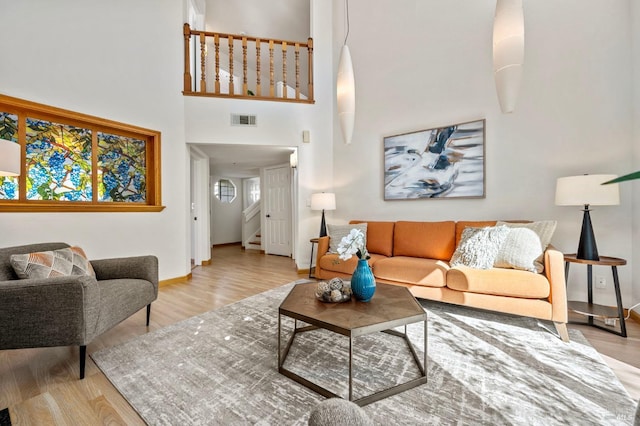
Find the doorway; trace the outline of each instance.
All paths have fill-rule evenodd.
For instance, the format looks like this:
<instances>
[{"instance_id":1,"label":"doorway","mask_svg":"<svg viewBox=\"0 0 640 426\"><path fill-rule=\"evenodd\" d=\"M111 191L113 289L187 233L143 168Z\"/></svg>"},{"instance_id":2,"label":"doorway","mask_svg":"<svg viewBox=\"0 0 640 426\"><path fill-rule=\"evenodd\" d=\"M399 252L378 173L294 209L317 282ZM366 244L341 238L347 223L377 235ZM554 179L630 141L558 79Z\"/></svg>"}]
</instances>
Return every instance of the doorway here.
<instances>
[{"instance_id":1,"label":"doorway","mask_svg":"<svg viewBox=\"0 0 640 426\"><path fill-rule=\"evenodd\" d=\"M225 177L236 181L239 200L246 200L244 181L259 180L261 189L260 211L261 245L260 249L266 253L295 257L295 235L297 227L297 216L295 212L295 201L297 197L297 183L295 169L290 168L289 164L291 153L296 151L297 147L229 144L189 144L207 157L209 169L206 184L208 188L210 176ZM286 202L280 197L280 202L284 209L280 208L276 209L272 220L267 221L264 203L269 190L264 177L268 174L277 185L287 182L282 174L288 176L287 191L283 193L286 198ZM213 209L210 209L212 213L208 216L210 233L207 240L215 243L215 233L227 232L228 228L218 220L214 222L212 218ZM205 194L207 206L212 205L212 190ZM241 230L235 241L243 241ZM202 239L201 235L197 233L191 235L196 239ZM277 192L283 189L272 191L274 198ZM275 171L266 171L271 168ZM276 232L275 237L271 232Z\"/></svg>"}]
</instances>

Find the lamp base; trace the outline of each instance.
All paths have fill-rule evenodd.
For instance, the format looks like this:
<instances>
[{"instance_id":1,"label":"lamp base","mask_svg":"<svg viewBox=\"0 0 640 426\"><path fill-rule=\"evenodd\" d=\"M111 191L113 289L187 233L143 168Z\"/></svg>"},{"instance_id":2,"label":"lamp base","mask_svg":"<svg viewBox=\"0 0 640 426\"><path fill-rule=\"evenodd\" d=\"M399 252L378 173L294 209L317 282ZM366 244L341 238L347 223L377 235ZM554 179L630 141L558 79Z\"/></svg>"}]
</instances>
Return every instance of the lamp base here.
<instances>
[{"instance_id":1,"label":"lamp base","mask_svg":"<svg viewBox=\"0 0 640 426\"><path fill-rule=\"evenodd\" d=\"M325 212L323 208L322 213L321 225L320 230L319 237L323 237L328 235L327 232L326 227L325 216Z\"/></svg>"},{"instance_id":2,"label":"lamp base","mask_svg":"<svg viewBox=\"0 0 640 426\"><path fill-rule=\"evenodd\" d=\"M576 258L586 260L600 260L597 248L596 241L591 222L588 205L585 205L584 210L582 227L581 232L578 249L576 254Z\"/></svg>"}]
</instances>

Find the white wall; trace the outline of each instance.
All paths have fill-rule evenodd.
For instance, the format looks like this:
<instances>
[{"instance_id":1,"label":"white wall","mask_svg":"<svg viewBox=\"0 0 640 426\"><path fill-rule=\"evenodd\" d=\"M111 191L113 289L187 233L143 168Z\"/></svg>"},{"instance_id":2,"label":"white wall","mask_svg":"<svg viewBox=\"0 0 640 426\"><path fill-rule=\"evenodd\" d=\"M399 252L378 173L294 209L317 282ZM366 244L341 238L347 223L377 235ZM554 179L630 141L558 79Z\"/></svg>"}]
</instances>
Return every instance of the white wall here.
<instances>
[{"instance_id":1,"label":"white wall","mask_svg":"<svg viewBox=\"0 0 640 426\"><path fill-rule=\"evenodd\" d=\"M191 97L185 98L185 119L186 139L189 143L266 145L298 147L298 162L297 177L299 182L297 211L299 215L295 258L299 269L306 268L311 247L308 239L317 236L320 218L319 212L312 211L306 204L312 193L331 190L333 183L333 128L332 124L334 95L332 44L332 3L328 1L317 1L312 2L312 36L314 40L314 80L315 104L301 104ZM230 113L257 114L259 124L255 127L230 127ZM310 130L311 143L302 143L302 130Z\"/></svg>"},{"instance_id":2,"label":"white wall","mask_svg":"<svg viewBox=\"0 0 640 426\"><path fill-rule=\"evenodd\" d=\"M187 164L184 137L183 97L181 93L183 4L169 0L116 0L107 2L23 0L19 1L3 1L0 7L0 37L3 41L4 60L0 61L1 90L3 94L157 130L162 131L162 202L167 208L160 213L3 213L0 222L1 245L5 246L57 240L82 246L91 258L137 255L148 253L158 255L160 263L160 280L187 275L189 270L188 217Z\"/></svg>"},{"instance_id":3,"label":"white wall","mask_svg":"<svg viewBox=\"0 0 640 426\"><path fill-rule=\"evenodd\" d=\"M212 245L234 243L242 241L242 211L243 187L241 179L231 178L227 176L219 176L213 175L210 182L211 194L211 226L210 228ZM222 203L213 193L215 183L222 178L229 179L236 187L237 194L235 199L230 203Z\"/></svg>"},{"instance_id":4,"label":"white wall","mask_svg":"<svg viewBox=\"0 0 640 426\"><path fill-rule=\"evenodd\" d=\"M552 243L565 252L576 251L582 215L580 209L554 206L556 177L587 173L625 173L632 169L632 131L629 3L592 0L541 0L525 3L526 50L523 83L515 113L501 115L495 92L492 70L492 28L495 0L434 0L427 2L403 0L377 0L374 7L364 0L350 1L350 34L347 43L351 50L356 82L356 120L352 145L343 145L337 120L334 125L334 178L337 202L336 220L363 219L395 220L524 219L556 219L559 225ZM472 120L486 117L486 199L454 200L383 201L383 137ZM632 198L629 186L621 187L622 201L621 206L593 208L592 216L600 254L632 259ZM334 0L334 61L338 59L344 35L343 0ZM573 266L569 288L570 298L586 297L585 268ZM609 289L596 291L596 299L603 304L614 304L610 270L596 268L595 274L607 276ZM631 303L631 265L619 269L625 306Z\"/></svg>"}]
</instances>

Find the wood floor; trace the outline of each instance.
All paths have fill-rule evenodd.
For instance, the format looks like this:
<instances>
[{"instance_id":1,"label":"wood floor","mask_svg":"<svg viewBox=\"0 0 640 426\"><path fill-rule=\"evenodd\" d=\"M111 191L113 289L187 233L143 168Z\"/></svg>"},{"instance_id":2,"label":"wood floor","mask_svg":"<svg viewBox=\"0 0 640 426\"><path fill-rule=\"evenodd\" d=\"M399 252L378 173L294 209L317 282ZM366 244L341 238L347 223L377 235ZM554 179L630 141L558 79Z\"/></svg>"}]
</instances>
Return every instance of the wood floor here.
<instances>
[{"instance_id":1,"label":"wood floor","mask_svg":"<svg viewBox=\"0 0 640 426\"><path fill-rule=\"evenodd\" d=\"M13 425L39 425L46 424L69 425L123 424L130 425L145 424L89 358L87 362L86 378L78 381L78 348L60 347L0 351L0 409L8 407ZM87 347L89 354L106 347L110 347L190 317L228 304L307 276L297 274L294 262L289 258L263 255L251 250L243 251L238 245L213 248L211 266L193 268L191 280L160 288L159 299L153 304L150 327L145 327L145 311L141 311L98 338ZM569 325L581 330L624 384L634 399L640 398L640 324L630 321L627 326L629 337L625 339L590 327Z\"/></svg>"}]
</instances>

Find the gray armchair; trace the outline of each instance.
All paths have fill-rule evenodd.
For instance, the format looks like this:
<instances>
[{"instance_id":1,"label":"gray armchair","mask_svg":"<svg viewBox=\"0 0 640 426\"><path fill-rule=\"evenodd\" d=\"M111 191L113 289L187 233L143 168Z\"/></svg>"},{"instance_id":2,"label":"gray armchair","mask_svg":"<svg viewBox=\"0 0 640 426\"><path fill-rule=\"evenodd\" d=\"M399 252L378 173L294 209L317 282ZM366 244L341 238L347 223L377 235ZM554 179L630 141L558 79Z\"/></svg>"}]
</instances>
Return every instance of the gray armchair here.
<instances>
[{"instance_id":1,"label":"gray armchair","mask_svg":"<svg viewBox=\"0 0 640 426\"><path fill-rule=\"evenodd\" d=\"M90 261L97 277L85 276L73 276L42 279L19 279L10 263L10 255L56 250L69 247L66 243L41 243L0 249L0 349L10 349L80 345L80 379L85 376L86 347L93 339L146 306L147 310L147 327L149 323L151 303L158 297L158 259L154 256L144 256Z\"/></svg>"}]
</instances>

